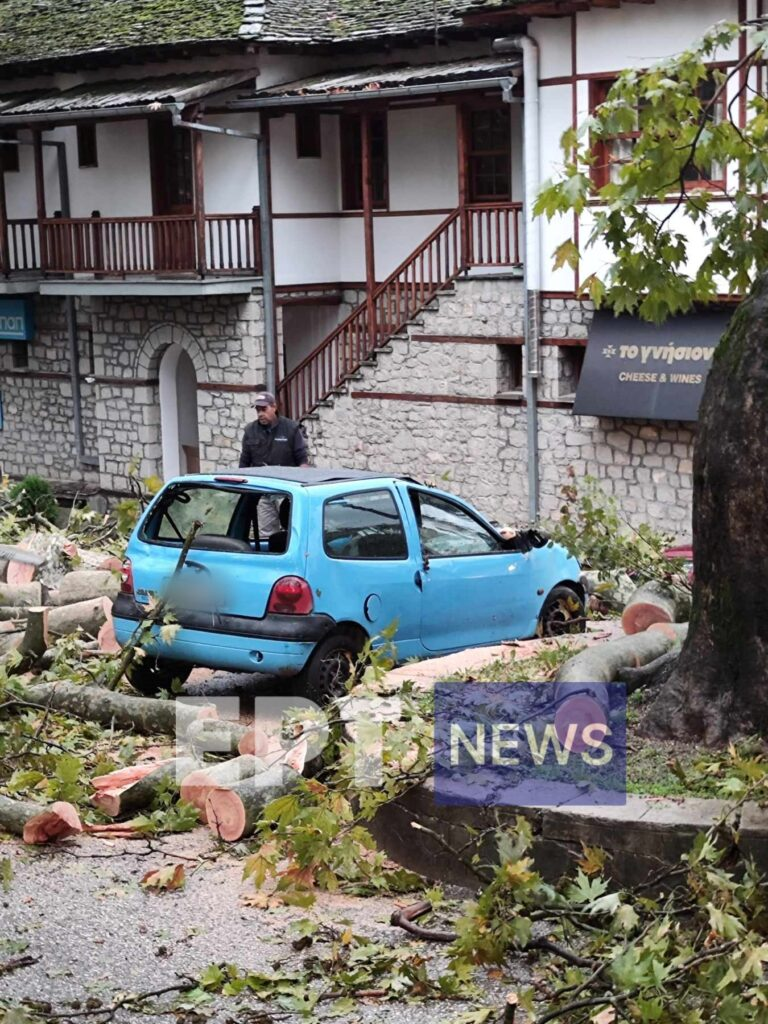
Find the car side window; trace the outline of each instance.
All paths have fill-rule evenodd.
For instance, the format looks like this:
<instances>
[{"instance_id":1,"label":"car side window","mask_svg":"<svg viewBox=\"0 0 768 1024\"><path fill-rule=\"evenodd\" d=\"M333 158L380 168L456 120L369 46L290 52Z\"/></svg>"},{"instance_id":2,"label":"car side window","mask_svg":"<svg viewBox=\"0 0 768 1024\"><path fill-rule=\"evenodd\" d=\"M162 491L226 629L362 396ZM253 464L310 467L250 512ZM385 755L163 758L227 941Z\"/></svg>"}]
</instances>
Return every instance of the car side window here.
<instances>
[{"instance_id":1,"label":"car side window","mask_svg":"<svg viewBox=\"0 0 768 1024\"><path fill-rule=\"evenodd\" d=\"M155 536L157 540L179 541L184 539L195 521L201 521L203 525L201 532L207 535L224 537L228 535L233 516L242 495L235 491L221 490L210 487L192 487L177 490L165 505L156 528Z\"/></svg>"},{"instance_id":2,"label":"car side window","mask_svg":"<svg viewBox=\"0 0 768 1024\"><path fill-rule=\"evenodd\" d=\"M486 527L458 505L437 496L417 491L410 491L419 528L419 534L424 556L429 558L485 554L504 551L503 544Z\"/></svg>"},{"instance_id":3,"label":"car side window","mask_svg":"<svg viewBox=\"0 0 768 1024\"><path fill-rule=\"evenodd\" d=\"M408 557L407 543L402 521L393 496L389 490L362 491L328 500L325 504L323 515L323 541L325 552L329 557L339 559L404 559Z\"/></svg>"}]
</instances>

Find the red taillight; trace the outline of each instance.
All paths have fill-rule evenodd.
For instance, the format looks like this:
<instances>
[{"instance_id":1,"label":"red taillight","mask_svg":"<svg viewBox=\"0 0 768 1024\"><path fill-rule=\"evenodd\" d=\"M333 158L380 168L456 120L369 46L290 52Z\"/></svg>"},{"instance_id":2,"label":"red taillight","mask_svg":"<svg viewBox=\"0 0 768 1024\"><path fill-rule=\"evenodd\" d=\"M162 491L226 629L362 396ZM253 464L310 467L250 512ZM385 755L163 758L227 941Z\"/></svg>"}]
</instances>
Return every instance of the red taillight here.
<instances>
[{"instance_id":1,"label":"red taillight","mask_svg":"<svg viewBox=\"0 0 768 1024\"><path fill-rule=\"evenodd\" d=\"M305 615L311 613L313 609L313 602L311 588L305 579L295 576L285 576L275 583L271 592L267 608L267 613Z\"/></svg>"},{"instance_id":2,"label":"red taillight","mask_svg":"<svg viewBox=\"0 0 768 1024\"><path fill-rule=\"evenodd\" d=\"M121 569L121 579L120 592L132 596L134 595L134 584L132 570L132 565L130 559L126 558L123 562Z\"/></svg>"}]
</instances>

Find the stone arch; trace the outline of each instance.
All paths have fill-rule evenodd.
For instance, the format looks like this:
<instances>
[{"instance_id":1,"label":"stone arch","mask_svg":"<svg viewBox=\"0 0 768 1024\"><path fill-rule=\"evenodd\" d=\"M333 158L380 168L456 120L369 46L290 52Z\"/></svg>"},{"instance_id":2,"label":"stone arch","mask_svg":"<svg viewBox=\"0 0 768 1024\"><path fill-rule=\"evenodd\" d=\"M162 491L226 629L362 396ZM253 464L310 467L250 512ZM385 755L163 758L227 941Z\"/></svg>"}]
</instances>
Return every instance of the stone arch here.
<instances>
[{"instance_id":1,"label":"stone arch","mask_svg":"<svg viewBox=\"0 0 768 1024\"><path fill-rule=\"evenodd\" d=\"M188 354L192 361L198 381L206 378L206 361L200 344L187 328L171 322L164 322L155 325L148 330L140 344L135 363L135 377L142 379L153 379L158 377L161 358L164 352L171 345L176 344Z\"/></svg>"}]
</instances>

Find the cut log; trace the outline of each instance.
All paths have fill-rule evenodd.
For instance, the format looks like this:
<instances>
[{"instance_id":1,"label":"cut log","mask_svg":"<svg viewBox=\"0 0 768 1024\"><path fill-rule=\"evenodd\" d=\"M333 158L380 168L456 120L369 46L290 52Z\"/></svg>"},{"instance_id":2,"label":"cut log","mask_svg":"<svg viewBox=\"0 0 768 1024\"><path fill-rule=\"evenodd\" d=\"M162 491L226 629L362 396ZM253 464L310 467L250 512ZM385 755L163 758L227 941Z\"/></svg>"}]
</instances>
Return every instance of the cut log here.
<instances>
[{"instance_id":1,"label":"cut log","mask_svg":"<svg viewBox=\"0 0 768 1024\"><path fill-rule=\"evenodd\" d=\"M151 804L159 785L168 780L182 780L199 766L199 762L191 758L175 758L158 764L149 764L150 771L134 781L115 789L101 788L92 796L91 801L101 811L112 818L125 814L130 814L147 807Z\"/></svg>"},{"instance_id":2,"label":"cut log","mask_svg":"<svg viewBox=\"0 0 768 1024\"><path fill-rule=\"evenodd\" d=\"M685 640L688 632L688 623L655 623L649 627L648 632L654 633L658 632L673 642L680 644Z\"/></svg>"},{"instance_id":3,"label":"cut log","mask_svg":"<svg viewBox=\"0 0 768 1024\"><path fill-rule=\"evenodd\" d=\"M0 639L0 658L4 657L18 649L23 639L23 631L19 630L13 632L5 633Z\"/></svg>"},{"instance_id":4,"label":"cut log","mask_svg":"<svg viewBox=\"0 0 768 1024\"><path fill-rule=\"evenodd\" d=\"M58 801L46 807L33 802L14 800L0 795L0 828L14 834L21 835L24 842L31 844L43 844L72 836L82 831L82 827L77 810L70 802Z\"/></svg>"},{"instance_id":5,"label":"cut log","mask_svg":"<svg viewBox=\"0 0 768 1024\"><path fill-rule=\"evenodd\" d=\"M49 609L45 607L30 607L27 611L27 620L25 630L17 649L22 656L22 662L16 667L17 672L21 666L28 667L40 658L46 651L50 642L48 630L48 621Z\"/></svg>"},{"instance_id":6,"label":"cut log","mask_svg":"<svg viewBox=\"0 0 768 1024\"><path fill-rule=\"evenodd\" d=\"M9 562L6 571L6 581L8 585L13 585L26 584L31 582L35 579L38 569L36 565L14 559Z\"/></svg>"},{"instance_id":7,"label":"cut log","mask_svg":"<svg viewBox=\"0 0 768 1024\"><path fill-rule=\"evenodd\" d=\"M5 621L10 621L23 619L25 614L25 608L18 606L0 606L0 620Z\"/></svg>"},{"instance_id":8,"label":"cut log","mask_svg":"<svg viewBox=\"0 0 768 1024\"><path fill-rule=\"evenodd\" d=\"M202 717L216 717L216 708L212 705L187 704L181 700L165 701L116 693L99 686L83 686L61 680L53 683L41 683L28 687L23 695L25 699L33 703L49 706L58 711L120 729L125 729L148 735L163 733L173 735L183 736L192 722Z\"/></svg>"},{"instance_id":9,"label":"cut log","mask_svg":"<svg viewBox=\"0 0 768 1024\"><path fill-rule=\"evenodd\" d=\"M113 620L110 607L107 611L107 616L106 620L99 629L97 635L98 649L102 652L108 654L118 654L122 648L116 639ZM108 599L104 599L108 603Z\"/></svg>"},{"instance_id":10,"label":"cut log","mask_svg":"<svg viewBox=\"0 0 768 1024\"><path fill-rule=\"evenodd\" d=\"M43 590L40 582L31 582L23 584L13 585L6 583L0 584L0 606L12 606L18 608L23 608L33 606L39 606L43 604Z\"/></svg>"},{"instance_id":11,"label":"cut log","mask_svg":"<svg viewBox=\"0 0 768 1024\"><path fill-rule=\"evenodd\" d=\"M246 732L238 742L238 752L242 755L250 754L255 756L262 757L272 750L276 749L274 742L270 744L270 738L266 732L255 724L248 727Z\"/></svg>"},{"instance_id":12,"label":"cut log","mask_svg":"<svg viewBox=\"0 0 768 1024\"><path fill-rule=\"evenodd\" d=\"M77 570L66 574L62 579L57 591L50 595L50 603L58 606L77 603L101 597L107 597L114 600L119 592L120 582L112 572L104 570Z\"/></svg>"},{"instance_id":13,"label":"cut log","mask_svg":"<svg viewBox=\"0 0 768 1024\"><path fill-rule=\"evenodd\" d=\"M119 791L140 780L152 772L158 767L169 763L174 759L169 757L156 761L148 761L128 766L91 779L91 786L98 791L107 790Z\"/></svg>"},{"instance_id":14,"label":"cut log","mask_svg":"<svg viewBox=\"0 0 768 1024\"><path fill-rule=\"evenodd\" d=\"M97 638L101 628L111 614L111 600L106 597L98 597L87 600L59 607L52 608L49 617L49 628L52 633L58 636L67 636L81 629L90 636Z\"/></svg>"},{"instance_id":15,"label":"cut log","mask_svg":"<svg viewBox=\"0 0 768 1024\"><path fill-rule=\"evenodd\" d=\"M656 628L630 637L624 637L585 649L566 662L559 671L556 678L557 684L606 684L616 680L619 671L625 668L636 668L654 661L684 639L686 626L676 626L672 638Z\"/></svg>"},{"instance_id":16,"label":"cut log","mask_svg":"<svg viewBox=\"0 0 768 1024\"><path fill-rule=\"evenodd\" d=\"M655 623L677 623L686 621L690 614L690 594L668 584L657 581L649 581L636 589L629 599L622 614L622 626L627 636L643 632Z\"/></svg>"},{"instance_id":17,"label":"cut log","mask_svg":"<svg viewBox=\"0 0 768 1024\"><path fill-rule=\"evenodd\" d=\"M239 753L239 743L251 730L246 726L236 723L215 719L207 719L203 718L191 724L186 732L186 739L195 753L210 753L226 755L234 755Z\"/></svg>"},{"instance_id":18,"label":"cut log","mask_svg":"<svg viewBox=\"0 0 768 1024\"><path fill-rule=\"evenodd\" d=\"M209 767L195 770L183 779L180 789L180 798L196 807L204 817L206 800L209 792L216 788L225 788L250 778L264 770L264 762L251 755L243 755Z\"/></svg>"},{"instance_id":19,"label":"cut log","mask_svg":"<svg viewBox=\"0 0 768 1024\"><path fill-rule=\"evenodd\" d=\"M235 841L252 834L266 805L294 789L302 777L286 766L280 765L226 788L215 788L208 793L204 812L209 829L218 837L226 841Z\"/></svg>"}]
</instances>

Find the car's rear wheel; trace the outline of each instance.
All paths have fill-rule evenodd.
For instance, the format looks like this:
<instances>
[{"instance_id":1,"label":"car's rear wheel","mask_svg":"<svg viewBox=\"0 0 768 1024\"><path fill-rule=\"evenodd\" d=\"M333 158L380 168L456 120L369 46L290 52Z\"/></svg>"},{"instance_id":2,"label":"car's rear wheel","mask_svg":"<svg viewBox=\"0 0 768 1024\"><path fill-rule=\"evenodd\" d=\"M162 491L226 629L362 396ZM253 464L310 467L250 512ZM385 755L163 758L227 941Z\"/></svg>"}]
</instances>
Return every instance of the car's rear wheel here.
<instances>
[{"instance_id":1,"label":"car's rear wheel","mask_svg":"<svg viewBox=\"0 0 768 1024\"><path fill-rule=\"evenodd\" d=\"M570 587L562 585L554 588L546 598L540 614L537 631L537 635L544 637L550 637L573 633L584 632L586 627L586 616L584 602L579 593Z\"/></svg>"},{"instance_id":2,"label":"car's rear wheel","mask_svg":"<svg viewBox=\"0 0 768 1024\"><path fill-rule=\"evenodd\" d=\"M132 687L144 696L155 697L161 689L171 691L175 680L183 684L192 671L193 665L179 661L146 655L145 657L132 663L126 673L128 679Z\"/></svg>"},{"instance_id":3,"label":"car's rear wheel","mask_svg":"<svg viewBox=\"0 0 768 1024\"><path fill-rule=\"evenodd\" d=\"M296 692L307 697L322 706L333 700L346 694L351 678L361 671L358 661L363 645L363 639L353 631L340 631L330 635L319 643L297 681Z\"/></svg>"}]
</instances>

